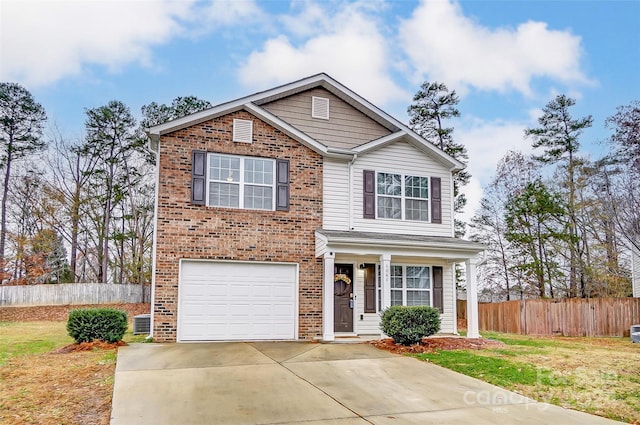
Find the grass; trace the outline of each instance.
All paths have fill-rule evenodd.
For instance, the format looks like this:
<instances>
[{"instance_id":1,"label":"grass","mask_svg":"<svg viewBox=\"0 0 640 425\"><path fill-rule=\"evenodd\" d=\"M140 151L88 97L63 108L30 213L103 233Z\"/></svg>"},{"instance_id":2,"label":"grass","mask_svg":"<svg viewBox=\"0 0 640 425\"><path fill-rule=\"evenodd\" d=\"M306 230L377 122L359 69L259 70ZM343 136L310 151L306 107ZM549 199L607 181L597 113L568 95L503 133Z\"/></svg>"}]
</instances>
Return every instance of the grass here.
<instances>
[{"instance_id":1,"label":"grass","mask_svg":"<svg viewBox=\"0 0 640 425\"><path fill-rule=\"evenodd\" d=\"M603 416L611 419L640 424L640 344L631 344L628 339L616 338L565 338L561 337L545 338L506 334L487 333L482 336L505 342L503 347L477 351L471 350L444 351L415 355L420 359L425 360L538 400Z\"/></svg>"},{"instance_id":2,"label":"grass","mask_svg":"<svg viewBox=\"0 0 640 425\"><path fill-rule=\"evenodd\" d=\"M109 424L116 358L116 350L105 351L75 352L64 354L52 354L53 350L73 343L73 339L66 334L66 322L50 322L0 322L0 424ZM132 335L129 330L123 339L127 342L144 342L145 335Z\"/></svg>"}]
</instances>

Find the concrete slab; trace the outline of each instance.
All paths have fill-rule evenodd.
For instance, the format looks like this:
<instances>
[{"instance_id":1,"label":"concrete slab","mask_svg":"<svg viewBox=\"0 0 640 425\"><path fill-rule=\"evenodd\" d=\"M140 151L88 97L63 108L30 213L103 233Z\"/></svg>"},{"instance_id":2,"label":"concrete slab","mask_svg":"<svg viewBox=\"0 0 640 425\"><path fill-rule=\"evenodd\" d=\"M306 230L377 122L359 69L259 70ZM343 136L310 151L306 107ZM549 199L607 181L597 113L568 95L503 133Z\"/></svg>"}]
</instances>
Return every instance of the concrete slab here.
<instances>
[{"instance_id":1,"label":"concrete slab","mask_svg":"<svg viewBox=\"0 0 640 425\"><path fill-rule=\"evenodd\" d=\"M467 408L471 399L473 403L479 395L487 399L489 404L498 405L534 402L525 397L460 374L455 374L445 369L410 358L395 356L388 358L305 363L285 363L286 367L302 378L312 383L362 416L369 416Z\"/></svg>"},{"instance_id":2,"label":"concrete slab","mask_svg":"<svg viewBox=\"0 0 640 425\"><path fill-rule=\"evenodd\" d=\"M396 425L400 423L408 425L493 425L497 424L530 425L582 425L586 424L595 425L617 425L621 423L603 418L542 403L535 403L531 404L525 404L461 409L378 416L366 418L372 423L378 425Z\"/></svg>"},{"instance_id":3,"label":"concrete slab","mask_svg":"<svg viewBox=\"0 0 640 425\"><path fill-rule=\"evenodd\" d=\"M275 363L272 359L244 343L220 343L162 344L133 344L119 348L116 371L191 368Z\"/></svg>"},{"instance_id":4,"label":"concrete slab","mask_svg":"<svg viewBox=\"0 0 640 425\"><path fill-rule=\"evenodd\" d=\"M285 341L283 342L255 342L249 343L249 345L273 360L279 363L289 360L309 351L318 348L320 344L313 344L302 342L291 342Z\"/></svg>"},{"instance_id":5,"label":"concrete slab","mask_svg":"<svg viewBox=\"0 0 640 425\"><path fill-rule=\"evenodd\" d=\"M498 423L502 425L516 424L527 425L540 424L597 425L614 424L618 422L537 402L483 382L416 359L394 355L366 344L345 345L341 344L261 343L163 344L134 344L120 349L118 355L112 409L111 425L135 424L276 424L351 425L372 424L461 424L486 425Z\"/></svg>"},{"instance_id":6,"label":"concrete slab","mask_svg":"<svg viewBox=\"0 0 640 425\"><path fill-rule=\"evenodd\" d=\"M307 351L289 359L285 363L315 362L322 361L351 360L356 359L387 358L392 357L398 357L388 352L378 349L371 345L366 344L318 344L311 350Z\"/></svg>"},{"instance_id":7,"label":"concrete slab","mask_svg":"<svg viewBox=\"0 0 640 425\"><path fill-rule=\"evenodd\" d=\"M190 424L236 424L240 425L286 423L320 420L357 419L356 415L307 382L298 378L277 364L264 364L226 367L175 369L162 371L152 370L119 373L115 381L111 425L148 424L161 425Z\"/></svg>"}]
</instances>

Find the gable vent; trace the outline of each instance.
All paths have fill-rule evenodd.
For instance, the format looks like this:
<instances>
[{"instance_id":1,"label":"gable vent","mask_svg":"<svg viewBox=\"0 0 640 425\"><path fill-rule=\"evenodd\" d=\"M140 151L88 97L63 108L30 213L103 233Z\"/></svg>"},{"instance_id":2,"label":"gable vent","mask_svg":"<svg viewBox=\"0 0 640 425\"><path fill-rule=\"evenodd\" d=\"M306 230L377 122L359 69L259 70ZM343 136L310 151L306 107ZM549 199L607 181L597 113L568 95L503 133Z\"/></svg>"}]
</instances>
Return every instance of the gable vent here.
<instances>
[{"instance_id":1,"label":"gable vent","mask_svg":"<svg viewBox=\"0 0 640 425\"><path fill-rule=\"evenodd\" d=\"M233 119L233 141L237 142L252 143L252 120Z\"/></svg>"},{"instance_id":2,"label":"gable vent","mask_svg":"<svg viewBox=\"0 0 640 425\"><path fill-rule=\"evenodd\" d=\"M329 99L327 98L318 97L312 96L312 117L315 118L325 119L329 120Z\"/></svg>"}]
</instances>

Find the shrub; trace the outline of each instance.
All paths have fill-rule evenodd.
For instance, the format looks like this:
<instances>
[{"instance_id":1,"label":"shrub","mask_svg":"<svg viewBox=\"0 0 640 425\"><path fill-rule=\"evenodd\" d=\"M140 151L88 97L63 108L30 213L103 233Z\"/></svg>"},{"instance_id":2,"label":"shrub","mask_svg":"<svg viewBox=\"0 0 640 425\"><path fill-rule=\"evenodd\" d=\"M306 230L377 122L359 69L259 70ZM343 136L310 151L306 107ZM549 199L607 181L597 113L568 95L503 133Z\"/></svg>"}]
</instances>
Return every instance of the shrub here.
<instances>
[{"instance_id":1,"label":"shrub","mask_svg":"<svg viewBox=\"0 0 640 425\"><path fill-rule=\"evenodd\" d=\"M381 328L384 333L393 338L394 342L403 345L411 345L419 343L423 338L437 333L440 329L440 314L437 308L422 306L391 306L382 313Z\"/></svg>"},{"instance_id":2,"label":"shrub","mask_svg":"<svg viewBox=\"0 0 640 425\"><path fill-rule=\"evenodd\" d=\"M89 308L70 311L67 323L67 330L69 335L78 343L99 340L112 343L120 341L123 337L128 327L127 317L127 313L120 310L109 308Z\"/></svg>"}]
</instances>

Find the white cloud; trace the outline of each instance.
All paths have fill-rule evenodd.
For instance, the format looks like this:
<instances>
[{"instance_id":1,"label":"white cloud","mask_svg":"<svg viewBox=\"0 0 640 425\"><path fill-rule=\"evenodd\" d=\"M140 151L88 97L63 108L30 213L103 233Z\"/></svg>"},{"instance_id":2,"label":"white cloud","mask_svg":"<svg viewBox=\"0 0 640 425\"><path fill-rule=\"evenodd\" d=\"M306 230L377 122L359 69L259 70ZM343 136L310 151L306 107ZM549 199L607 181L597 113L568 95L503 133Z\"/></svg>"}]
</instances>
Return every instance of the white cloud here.
<instances>
[{"instance_id":1,"label":"white cloud","mask_svg":"<svg viewBox=\"0 0 640 425\"><path fill-rule=\"evenodd\" d=\"M253 89L261 89L322 72L326 72L356 92L374 103L383 104L410 97L392 81L388 72L392 58L387 40L380 31L381 24L370 12L371 6L364 6L360 3L345 4L333 15L327 8L322 9L316 4L309 4L299 16L282 16L281 20L289 31L292 37L303 37L304 41L296 42L286 35L280 35L266 41L260 50L252 52L240 66L239 77L242 84Z\"/></svg>"},{"instance_id":2,"label":"white cloud","mask_svg":"<svg viewBox=\"0 0 640 425\"><path fill-rule=\"evenodd\" d=\"M2 47L0 55L0 78L5 81L17 81L30 85L47 85L65 77L81 75L88 67L98 65L113 71L131 63L135 63L147 66L151 64L153 47L167 42L176 36L200 33L215 27L234 23L256 13L257 8L253 1L228 2L215 0L208 4L197 3L193 0L104 1L88 0L81 1L49 0L34 1L30 0L2 0L1 31Z\"/></svg>"},{"instance_id":3,"label":"white cloud","mask_svg":"<svg viewBox=\"0 0 640 425\"><path fill-rule=\"evenodd\" d=\"M483 186L487 185L495 175L498 163L508 151L519 151L525 153L532 153L531 141L524 138L524 130L532 124L526 123L495 121L491 122L477 120L476 121L456 127L455 136L456 140L466 146L470 158L468 168L472 176L470 183L463 190L469 200L461 219L469 221L479 206L483 193Z\"/></svg>"},{"instance_id":4,"label":"white cloud","mask_svg":"<svg viewBox=\"0 0 640 425\"><path fill-rule=\"evenodd\" d=\"M448 86L462 91L471 86L483 90L496 90L500 91L515 90L527 95L531 94L530 81L536 77L547 77L567 83L590 83L580 70L581 38L568 32L549 29L546 23L529 21L512 28L508 27L491 29L465 16L459 4L448 0L423 0L409 19L402 21L399 31L400 44L405 50L414 71L416 80L422 80L426 75L430 79L445 82Z\"/></svg>"}]
</instances>

